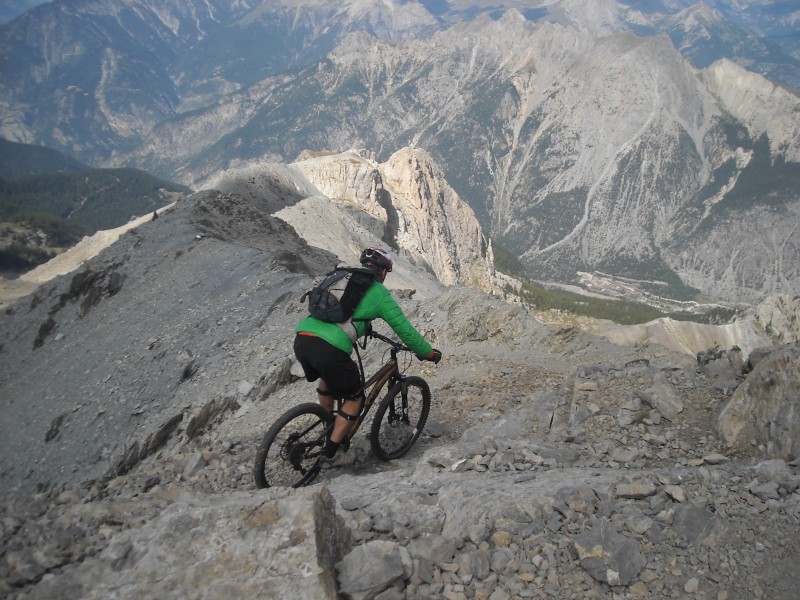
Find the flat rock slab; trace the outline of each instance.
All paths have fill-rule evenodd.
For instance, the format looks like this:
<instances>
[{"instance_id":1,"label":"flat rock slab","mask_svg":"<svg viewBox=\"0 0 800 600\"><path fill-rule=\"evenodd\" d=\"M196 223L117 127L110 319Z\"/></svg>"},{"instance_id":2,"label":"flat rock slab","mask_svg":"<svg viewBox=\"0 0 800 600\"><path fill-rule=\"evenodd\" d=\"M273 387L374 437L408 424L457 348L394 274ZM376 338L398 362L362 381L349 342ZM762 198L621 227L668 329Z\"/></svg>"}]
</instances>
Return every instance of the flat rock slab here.
<instances>
[{"instance_id":1,"label":"flat rock slab","mask_svg":"<svg viewBox=\"0 0 800 600\"><path fill-rule=\"evenodd\" d=\"M300 598L312 600L334 600L337 596L334 566L350 549L350 536L341 518L336 515L333 498L325 487L296 491L283 490L208 496L189 495L174 502L154 518L133 529L122 532L98 555L41 581L26 591L31 599L75 598L94 599L119 598L139 598L227 600L231 598Z\"/></svg>"}]
</instances>

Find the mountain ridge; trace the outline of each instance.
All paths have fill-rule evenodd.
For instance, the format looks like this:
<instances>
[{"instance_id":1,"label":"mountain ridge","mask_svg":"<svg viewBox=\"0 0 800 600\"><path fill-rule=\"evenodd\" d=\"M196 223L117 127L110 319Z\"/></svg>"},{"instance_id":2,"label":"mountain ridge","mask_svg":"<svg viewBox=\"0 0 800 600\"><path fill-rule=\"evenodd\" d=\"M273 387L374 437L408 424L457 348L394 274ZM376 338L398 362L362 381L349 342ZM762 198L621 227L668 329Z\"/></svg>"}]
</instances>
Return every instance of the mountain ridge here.
<instances>
[{"instance_id":1,"label":"mountain ridge","mask_svg":"<svg viewBox=\"0 0 800 600\"><path fill-rule=\"evenodd\" d=\"M145 212L154 212L189 192L189 188L158 179L143 171L135 169L95 169L59 152L43 147L14 143L0 140L0 218L3 224L0 233L0 261L5 276L15 276L35 267L75 244L85 235L121 225Z\"/></svg>"},{"instance_id":2,"label":"mountain ridge","mask_svg":"<svg viewBox=\"0 0 800 600\"><path fill-rule=\"evenodd\" d=\"M417 149L404 149L384 165L376 162L373 155L361 150L344 153L308 153L289 165L267 163L221 174L209 188L228 197L243 197L289 224L307 243L335 254L341 263L359 252L362 247L376 243L389 244L399 268L392 281L397 289L414 289L417 297L428 298L441 294L442 285L465 285L494 295L515 298L514 289L520 282L494 271L492 254L471 212L448 188L427 154ZM620 326L616 323L539 313L538 318L549 324L567 323L625 345L655 340L672 350L694 354L713 348L738 346L746 356L761 345L793 342L800 334L788 321L795 311L789 298L775 297L723 327L661 319L639 326ZM89 236L72 249L14 281L2 281L2 302L7 304L58 276L74 272L125 234L151 221L154 216L147 214L119 228ZM445 216L445 222L435 226L443 240L454 247L443 250L439 244L427 245L424 235L415 239L411 232L424 232L441 219L435 215ZM451 197L454 202L437 205L418 214L418 210L437 196ZM609 284L590 276L587 287L614 296L613 290L603 291ZM230 224L206 233L233 241ZM264 244L257 236L240 234L240 243ZM158 215L171 213L175 204L158 210ZM399 168L407 174L383 178ZM422 170L414 166L420 160L427 164ZM405 272L417 272L414 277L406 277ZM626 281L627 287L638 282ZM530 308L539 309L535 301Z\"/></svg>"}]
</instances>

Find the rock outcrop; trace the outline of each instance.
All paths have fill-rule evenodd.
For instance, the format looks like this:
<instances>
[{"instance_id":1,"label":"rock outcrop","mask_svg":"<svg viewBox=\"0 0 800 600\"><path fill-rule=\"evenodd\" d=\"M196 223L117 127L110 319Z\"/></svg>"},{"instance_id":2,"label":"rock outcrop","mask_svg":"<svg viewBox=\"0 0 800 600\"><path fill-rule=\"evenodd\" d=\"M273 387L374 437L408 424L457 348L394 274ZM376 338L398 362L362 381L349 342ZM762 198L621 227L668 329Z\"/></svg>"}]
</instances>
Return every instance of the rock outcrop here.
<instances>
[{"instance_id":1,"label":"rock outcrop","mask_svg":"<svg viewBox=\"0 0 800 600\"><path fill-rule=\"evenodd\" d=\"M270 496L236 492L224 498L183 494L159 498L148 504L149 518L142 525L114 535L114 528L133 515L130 503L113 501L71 505L69 518L99 529L99 538L108 542L102 551L57 575L46 576L27 598L77 598L92 599L154 597L176 600L189 597L223 600L227 598L300 598L312 600L335 600L339 595L334 566L352 549L350 532L336 512L336 503L326 487L292 493L286 490ZM69 561L70 537L87 533L72 530L63 534L30 555L13 551L9 556L10 562L24 567L29 575L49 571L57 565ZM10 584L18 583L22 571L14 571ZM61 506L72 503L66 496L61 499ZM106 577L108 572L116 572L115 578Z\"/></svg>"},{"instance_id":2,"label":"rock outcrop","mask_svg":"<svg viewBox=\"0 0 800 600\"><path fill-rule=\"evenodd\" d=\"M760 361L744 383L737 388L730 401L720 413L717 424L720 435L730 447L740 451L745 450L754 443L762 447L766 457L772 458L791 459L800 456L800 344L794 344L772 352Z\"/></svg>"},{"instance_id":3,"label":"rock outcrop","mask_svg":"<svg viewBox=\"0 0 800 600\"><path fill-rule=\"evenodd\" d=\"M491 249L471 208L463 202L447 183L441 171L426 152L418 149L405 148L395 153L383 164L364 157L365 152L318 156L293 163L320 191L339 204L349 204L360 208L383 223L383 239L407 253L413 263L429 268L444 285L461 283L483 291L494 290L494 261Z\"/></svg>"},{"instance_id":4,"label":"rock outcrop","mask_svg":"<svg viewBox=\"0 0 800 600\"><path fill-rule=\"evenodd\" d=\"M800 296L776 295L767 298L755 308L754 313L763 330L779 344L789 344L800 340Z\"/></svg>"},{"instance_id":5,"label":"rock outcrop","mask_svg":"<svg viewBox=\"0 0 800 600\"><path fill-rule=\"evenodd\" d=\"M442 172L425 151L407 148L394 153L381 167L383 186L391 198L397 220L397 230L392 232L400 246L423 264L427 263L440 280L447 285L461 283L482 291L489 292L494 290L494 260L492 250L472 210L447 183Z\"/></svg>"}]
</instances>

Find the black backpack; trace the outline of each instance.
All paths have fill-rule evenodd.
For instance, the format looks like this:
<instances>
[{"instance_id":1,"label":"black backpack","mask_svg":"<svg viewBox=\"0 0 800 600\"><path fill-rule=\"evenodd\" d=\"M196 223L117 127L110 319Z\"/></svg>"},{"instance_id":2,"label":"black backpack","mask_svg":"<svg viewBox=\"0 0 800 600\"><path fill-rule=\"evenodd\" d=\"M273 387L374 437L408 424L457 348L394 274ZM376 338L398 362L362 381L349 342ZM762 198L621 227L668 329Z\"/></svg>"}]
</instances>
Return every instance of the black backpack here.
<instances>
[{"instance_id":1,"label":"black backpack","mask_svg":"<svg viewBox=\"0 0 800 600\"><path fill-rule=\"evenodd\" d=\"M349 321L366 291L375 279L375 274L371 270L363 268L339 267L328 273L324 279L300 298L303 303L308 296L308 306L311 315L323 321L340 324Z\"/></svg>"}]
</instances>

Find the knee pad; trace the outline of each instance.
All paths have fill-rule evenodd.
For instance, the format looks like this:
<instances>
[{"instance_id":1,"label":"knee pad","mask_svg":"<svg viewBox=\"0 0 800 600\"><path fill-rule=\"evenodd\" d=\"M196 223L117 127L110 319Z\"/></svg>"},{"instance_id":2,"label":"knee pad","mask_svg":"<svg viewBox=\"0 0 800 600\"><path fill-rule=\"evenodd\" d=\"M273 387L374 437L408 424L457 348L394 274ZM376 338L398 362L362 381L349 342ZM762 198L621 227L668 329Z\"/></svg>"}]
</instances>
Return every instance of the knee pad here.
<instances>
[{"instance_id":1,"label":"knee pad","mask_svg":"<svg viewBox=\"0 0 800 600\"><path fill-rule=\"evenodd\" d=\"M339 411L336 411L337 416L341 417L346 420L349 421L357 421L359 417L359 415L351 415L346 413L342 410L337 410Z\"/></svg>"},{"instance_id":2,"label":"knee pad","mask_svg":"<svg viewBox=\"0 0 800 600\"><path fill-rule=\"evenodd\" d=\"M365 397L362 390L356 397L345 399L344 402L358 402L359 406L356 415L350 415L346 413L341 409L338 410L336 414L349 421L354 421L358 420L364 405Z\"/></svg>"}]
</instances>

